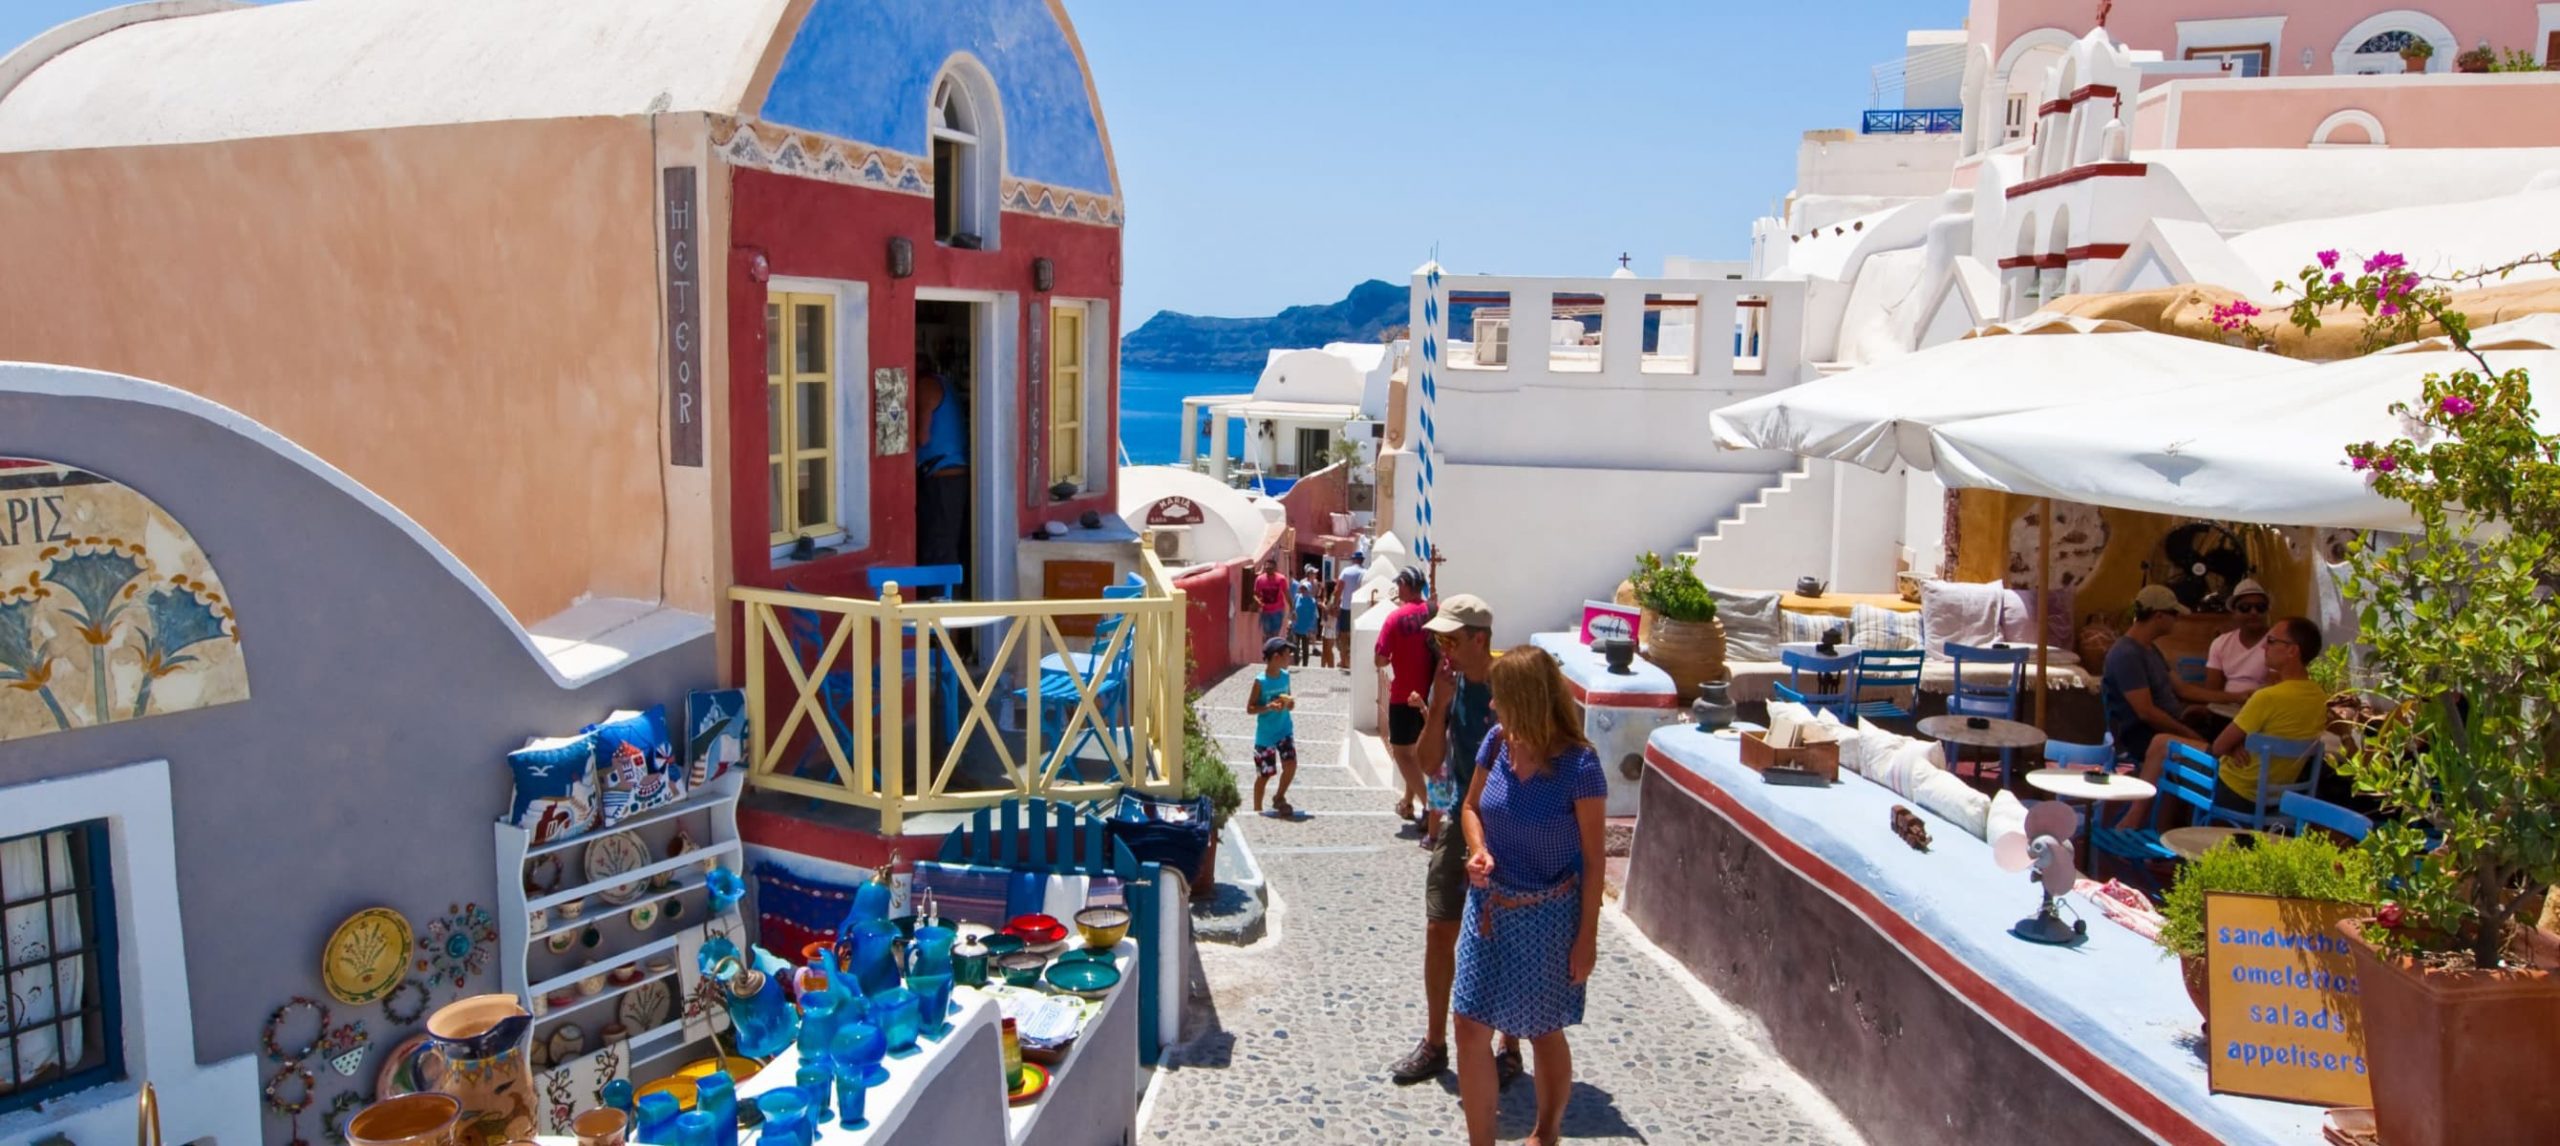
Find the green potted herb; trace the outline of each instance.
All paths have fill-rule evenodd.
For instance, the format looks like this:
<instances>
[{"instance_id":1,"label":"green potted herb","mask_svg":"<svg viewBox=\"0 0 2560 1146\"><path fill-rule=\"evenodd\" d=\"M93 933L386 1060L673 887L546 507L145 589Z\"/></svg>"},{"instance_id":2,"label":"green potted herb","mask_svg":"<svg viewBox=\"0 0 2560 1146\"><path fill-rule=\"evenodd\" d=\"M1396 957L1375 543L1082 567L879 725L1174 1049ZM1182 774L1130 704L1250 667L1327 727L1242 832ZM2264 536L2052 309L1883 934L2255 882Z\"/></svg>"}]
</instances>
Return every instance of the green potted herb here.
<instances>
[{"instance_id":1,"label":"green potted herb","mask_svg":"<svg viewBox=\"0 0 2560 1146\"><path fill-rule=\"evenodd\" d=\"M2410 43L2401 48L2399 54L2404 62L2405 71L2413 73L2423 72L2434 53L2433 45L2424 38L2413 38Z\"/></svg>"},{"instance_id":2,"label":"green potted herb","mask_svg":"<svg viewBox=\"0 0 2560 1146\"><path fill-rule=\"evenodd\" d=\"M2261 836L2250 846L2240 839L2217 846L2182 866L2162 905L2161 944L2180 959L2186 988L2200 1015L2209 1016L2205 953L2204 903L2207 892L2238 893L2349 903L2370 903L2369 858L2360 850L2343 848L2319 836L2290 837Z\"/></svg>"},{"instance_id":3,"label":"green potted herb","mask_svg":"<svg viewBox=\"0 0 2560 1146\"><path fill-rule=\"evenodd\" d=\"M1652 551L1641 556L1626 586L1631 602L1641 609L1640 637L1645 657L1671 677L1683 705L1695 699L1702 683L1726 678L1726 640L1713 598L1695 572L1695 554L1676 554L1668 562Z\"/></svg>"},{"instance_id":4,"label":"green potted herb","mask_svg":"<svg viewBox=\"0 0 2560 1146\"><path fill-rule=\"evenodd\" d=\"M2461 73L2481 74L2491 72L2499 62L2497 52L2485 44L2460 52L2455 59L2455 71Z\"/></svg>"}]
</instances>

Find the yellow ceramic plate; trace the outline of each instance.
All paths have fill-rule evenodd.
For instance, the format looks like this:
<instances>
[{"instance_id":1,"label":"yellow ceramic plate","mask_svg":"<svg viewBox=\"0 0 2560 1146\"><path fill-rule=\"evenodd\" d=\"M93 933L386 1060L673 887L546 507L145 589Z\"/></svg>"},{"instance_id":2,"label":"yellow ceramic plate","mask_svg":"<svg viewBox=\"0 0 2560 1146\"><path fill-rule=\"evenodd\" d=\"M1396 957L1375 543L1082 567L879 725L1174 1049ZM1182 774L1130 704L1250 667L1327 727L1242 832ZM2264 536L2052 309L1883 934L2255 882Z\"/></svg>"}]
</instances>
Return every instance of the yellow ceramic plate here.
<instances>
[{"instance_id":1,"label":"yellow ceramic plate","mask_svg":"<svg viewBox=\"0 0 2560 1146\"><path fill-rule=\"evenodd\" d=\"M640 1087L634 1096L665 1092L677 1100L680 1109L692 1110L696 1096L696 1081L714 1071L726 1069L735 1081L742 1083L762 1068L762 1064L748 1058L734 1056L724 1059L703 1059L689 1064L672 1074Z\"/></svg>"},{"instance_id":2,"label":"yellow ceramic plate","mask_svg":"<svg viewBox=\"0 0 2560 1146\"><path fill-rule=\"evenodd\" d=\"M402 982L414 937L409 922L399 913L387 907L372 907L352 915L335 930L324 948L322 969L325 988L337 1000L354 1006L381 1000Z\"/></svg>"}]
</instances>

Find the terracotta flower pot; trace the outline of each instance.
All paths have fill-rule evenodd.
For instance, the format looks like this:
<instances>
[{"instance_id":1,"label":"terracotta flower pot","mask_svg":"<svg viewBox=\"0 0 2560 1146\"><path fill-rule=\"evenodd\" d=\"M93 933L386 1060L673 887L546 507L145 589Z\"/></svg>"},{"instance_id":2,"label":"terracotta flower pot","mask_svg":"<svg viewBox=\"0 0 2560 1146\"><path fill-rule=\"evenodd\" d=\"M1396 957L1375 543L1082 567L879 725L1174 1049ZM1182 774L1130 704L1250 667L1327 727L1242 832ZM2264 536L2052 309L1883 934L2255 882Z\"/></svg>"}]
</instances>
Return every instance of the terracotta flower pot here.
<instances>
[{"instance_id":1,"label":"terracotta flower pot","mask_svg":"<svg viewBox=\"0 0 2560 1146\"><path fill-rule=\"evenodd\" d=\"M2560 1088L2549 1083L2554 1064L2560 1063L2560 977L2541 971L2422 971L2412 961L2379 952L2363 939L2364 918L2338 924L2355 951L2368 1067L2381 1141L2397 1146L2450 1146L2457 1143L2549 1141L2554 1126L2560 1126Z\"/></svg>"},{"instance_id":2,"label":"terracotta flower pot","mask_svg":"<svg viewBox=\"0 0 2560 1146\"><path fill-rule=\"evenodd\" d=\"M2182 981L2191 1002L2208 1026L2210 1017L2209 994L2209 974L2206 959L2198 956L2180 956Z\"/></svg>"},{"instance_id":3,"label":"terracotta flower pot","mask_svg":"<svg viewBox=\"0 0 2560 1146\"><path fill-rule=\"evenodd\" d=\"M1641 618L1642 650L1647 660L1661 668L1673 681L1682 705L1696 700L1702 682L1727 679L1725 631L1720 620L1712 619L1702 622L1673 621L1646 609Z\"/></svg>"}]
</instances>

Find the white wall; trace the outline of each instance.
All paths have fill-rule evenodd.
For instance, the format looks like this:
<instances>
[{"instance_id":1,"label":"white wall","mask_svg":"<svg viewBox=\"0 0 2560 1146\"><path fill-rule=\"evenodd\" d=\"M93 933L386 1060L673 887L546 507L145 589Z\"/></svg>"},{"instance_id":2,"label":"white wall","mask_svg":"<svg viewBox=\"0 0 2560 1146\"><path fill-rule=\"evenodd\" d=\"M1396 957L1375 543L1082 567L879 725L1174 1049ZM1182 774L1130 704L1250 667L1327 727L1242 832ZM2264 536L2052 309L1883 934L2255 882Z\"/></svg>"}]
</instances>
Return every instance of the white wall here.
<instances>
[{"instance_id":1,"label":"white wall","mask_svg":"<svg viewBox=\"0 0 2560 1146\"><path fill-rule=\"evenodd\" d=\"M217 1146L255 1146L262 1141L259 1062L247 1054L210 1064L198 1064L179 895L169 764L156 760L0 790L0 839L101 819L109 821L119 960L115 968L122 1004L123 1051L126 1079L59 1097L39 1109L0 1114L0 1146L21 1146L58 1135L80 1145L128 1141L135 1135L140 1081L155 1084L164 1138L173 1144L209 1140ZM227 905L211 904L197 908L221 912Z\"/></svg>"},{"instance_id":2,"label":"white wall","mask_svg":"<svg viewBox=\"0 0 2560 1146\"><path fill-rule=\"evenodd\" d=\"M1843 129L1806 132L1799 147L1797 183L1798 196L1862 196L1891 200L1935 195L1950 188L1953 165L1963 152L1961 134L1864 134ZM1799 225L1814 220L1799 218Z\"/></svg>"}]
</instances>

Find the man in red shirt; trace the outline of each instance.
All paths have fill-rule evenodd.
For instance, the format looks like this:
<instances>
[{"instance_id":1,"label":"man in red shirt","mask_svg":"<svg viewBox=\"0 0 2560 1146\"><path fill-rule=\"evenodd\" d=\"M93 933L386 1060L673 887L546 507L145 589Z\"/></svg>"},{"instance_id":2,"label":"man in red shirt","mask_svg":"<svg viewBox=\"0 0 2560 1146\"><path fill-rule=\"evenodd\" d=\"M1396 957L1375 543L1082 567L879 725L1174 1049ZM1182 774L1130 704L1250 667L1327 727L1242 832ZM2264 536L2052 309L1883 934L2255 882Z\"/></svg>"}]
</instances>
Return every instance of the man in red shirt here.
<instances>
[{"instance_id":1,"label":"man in red shirt","mask_svg":"<svg viewBox=\"0 0 2560 1146\"><path fill-rule=\"evenodd\" d=\"M1283 636L1286 625L1286 610L1290 597L1290 582L1279 573L1276 560L1267 558L1254 584L1257 606L1260 611L1261 634L1265 640Z\"/></svg>"},{"instance_id":2,"label":"man in red shirt","mask_svg":"<svg viewBox=\"0 0 2560 1146\"><path fill-rule=\"evenodd\" d=\"M1385 621L1375 647L1375 664L1389 671L1386 739L1389 753L1398 770L1404 790L1397 807L1400 818L1415 819L1417 804L1427 809L1425 775L1418 753L1437 655L1424 625L1432 616L1432 608L1425 599L1426 577L1421 569L1409 567L1399 572L1395 580L1398 604Z\"/></svg>"}]
</instances>

